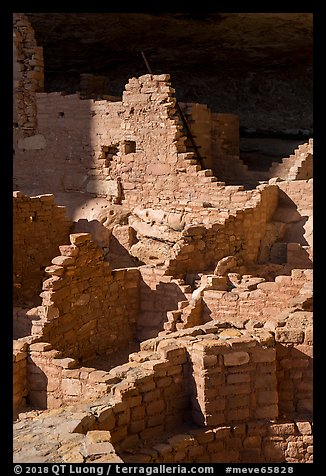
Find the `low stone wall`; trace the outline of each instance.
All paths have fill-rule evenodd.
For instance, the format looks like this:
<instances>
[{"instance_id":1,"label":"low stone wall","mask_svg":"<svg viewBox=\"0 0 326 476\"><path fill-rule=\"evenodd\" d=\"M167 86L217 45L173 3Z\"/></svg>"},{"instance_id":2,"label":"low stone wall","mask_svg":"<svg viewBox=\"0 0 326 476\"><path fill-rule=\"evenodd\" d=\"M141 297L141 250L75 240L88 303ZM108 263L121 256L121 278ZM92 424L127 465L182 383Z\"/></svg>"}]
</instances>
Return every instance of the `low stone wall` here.
<instances>
[{"instance_id":1,"label":"low stone wall","mask_svg":"<svg viewBox=\"0 0 326 476\"><path fill-rule=\"evenodd\" d=\"M123 449L135 445L142 441L146 441L166 430L170 430L177 425L182 425L185 416L189 410L189 397L186 384L188 367L186 349L177 347L167 348L162 353L142 352L130 355L130 362L114 368L108 372L80 366L74 359L64 357L48 343L33 343L29 346L27 375L28 401L39 408L57 408L65 404L94 400L104 394L106 404L97 410L97 424L90 420L89 424L101 430L110 430L113 442Z\"/></svg>"},{"instance_id":2,"label":"low stone wall","mask_svg":"<svg viewBox=\"0 0 326 476\"><path fill-rule=\"evenodd\" d=\"M124 453L119 454L122 461L128 463L213 463L313 463L312 430L310 421L299 421L265 422L252 420L244 424L229 426L222 426L209 429L198 429L190 430L174 435L148 447L139 449L135 455Z\"/></svg>"},{"instance_id":3,"label":"low stone wall","mask_svg":"<svg viewBox=\"0 0 326 476\"><path fill-rule=\"evenodd\" d=\"M51 263L51 259L57 255L59 250L59 245L63 245L69 243L69 232L71 231L72 223L66 216L66 208L62 206L57 206L53 195L42 195L31 197L27 196L17 191L13 193L13 266L14 280L13 284L14 302L15 305L28 302L37 299L42 287L42 282L45 267Z\"/></svg>"},{"instance_id":4,"label":"low stone wall","mask_svg":"<svg viewBox=\"0 0 326 476\"><path fill-rule=\"evenodd\" d=\"M289 374L279 377L280 367L289 369L289 356L280 359L280 346L285 346L286 326L276 328L277 346L271 332L259 329L247 331L216 325L206 325L180 332L178 339L168 336L158 337L141 343L142 351L129 355L129 362L106 372L79 366L73 359L65 358L48 344L39 342L29 343L28 364L27 398L30 403L56 408L68 403L74 403L76 415L70 414L72 432L86 435L84 440L78 439L68 450L58 452L65 455L63 461L81 462L91 457L99 462L117 462L118 454L121 462L135 463L164 462L196 462L200 463L227 462L312 462L312 430L309 417L298 413L290 419L278 414L279 400L277 382L295 376ZM66 422L65 413L70 407L57 415ZM175 433L175 427L184 429L180 435ZM51 415L51 425L56 417ZM22 360L26 361L26 351ZM65 441L65 433L60 438Z\"/></svg>"},{"instance_id":5,"label":"low stone wall","mask_svg":"<svg viewBox=\"0 0 326 476\"><path fill-rule=\"evenodd\" d=\"M52 348L51 343L37 342L31 344L28 349L27 370L27 394L29 404L38 408L45 409L52 409L82 401L92 400L108 393L110 386L114 380L107 372L88 367L81 367L77 360L67 357L63 357L61 352Z\"/></svg>"},{"instance_id":6,"label":"low stone wall","mask_svg":"<svg viewBox=\"0 0 326 476\"><path fill-rule=\"evenodd\" d=\"M232 322L246 323L246 325L255 327L262 326L268 321L274 321L282 311L290 310L293 304L293 299L299 295L305 283L311 281L312 277L312 270L293 270L290 276L280 275L275 278L275 281L266 281L261 278L256 278L249 275L241 276L236 273L230 273L228 277L229 284L234 288L228 291L210 289L203 291L203 322L216 319L221 320L226 320Z\"/></svg>"}]
</instances>

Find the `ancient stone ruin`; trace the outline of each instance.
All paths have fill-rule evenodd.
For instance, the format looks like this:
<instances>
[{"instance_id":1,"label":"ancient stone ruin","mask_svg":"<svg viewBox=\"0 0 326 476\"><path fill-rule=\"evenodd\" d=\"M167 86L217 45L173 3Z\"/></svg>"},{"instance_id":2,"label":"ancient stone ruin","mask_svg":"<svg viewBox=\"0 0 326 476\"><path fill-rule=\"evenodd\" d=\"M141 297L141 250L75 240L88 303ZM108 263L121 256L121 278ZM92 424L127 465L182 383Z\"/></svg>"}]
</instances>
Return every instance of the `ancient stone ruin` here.
<instances>
[{"instance_id":1,"label":"ancient stone ruin","mask_svg":"<svg viewBox=\"0 0 326 476\"><path fill-rule=\"evenodd\" d=\"M18 12L14 16L14 261L13 265L14 327L13 361L14 379L14 462L35 462L219 463L312 462L312 172L313 142L312 138L264 170L247 166L239 154L239 117L234 114L213 112L206 104L179 102L200 151L201 164L192 147L177 109L175 92L168 74L145 74L128 79L121 97L105 95L106 78L83 74L79 93L44 92L43 48L37 45L32 27L26 15Z\"/></svg>"}]
</instances>

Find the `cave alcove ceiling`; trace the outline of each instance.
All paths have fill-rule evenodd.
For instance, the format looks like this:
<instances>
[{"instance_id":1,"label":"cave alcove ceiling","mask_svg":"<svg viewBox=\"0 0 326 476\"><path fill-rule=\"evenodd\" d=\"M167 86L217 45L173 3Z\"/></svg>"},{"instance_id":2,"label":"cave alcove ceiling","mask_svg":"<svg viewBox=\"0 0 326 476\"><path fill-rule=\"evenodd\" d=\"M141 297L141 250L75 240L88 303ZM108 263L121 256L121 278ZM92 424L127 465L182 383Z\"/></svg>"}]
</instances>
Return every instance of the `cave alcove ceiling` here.
<instances>
[{"instance_id":1,"label":"cave alcove ceiling","mask_svg":"<svg viewBox=\"0 0 326 476\"><path fill-rule=\"evenodd\" d=\"M212 13L202 14L180 13L26 13L34 29L37 42L44 50L45 74L45 91L64 91L70 94L79 90L80 74L87 73L106 76L110 87L108 94L120 96L129 78L148 73L140 53L144 50L154 74L169 73L179 101L205 103L215 112L239 114L242 129L267 131L270 135L299 131L311 137L312 129L312 13Z\"/></svg>"}]
</instances>

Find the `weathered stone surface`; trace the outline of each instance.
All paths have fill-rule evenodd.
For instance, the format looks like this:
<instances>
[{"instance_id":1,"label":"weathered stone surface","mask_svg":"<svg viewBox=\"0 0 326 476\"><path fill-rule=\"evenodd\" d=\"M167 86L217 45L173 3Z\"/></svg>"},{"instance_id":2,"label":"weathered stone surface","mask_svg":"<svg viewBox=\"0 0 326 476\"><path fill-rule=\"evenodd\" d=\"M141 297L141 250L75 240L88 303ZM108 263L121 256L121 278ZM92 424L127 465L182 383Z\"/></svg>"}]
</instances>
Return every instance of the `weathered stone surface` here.
<instances>
[{"instance_id":1,"label":"weathered stone surface","mask_svg":"<svg viewBox=\"0 0 326 476\"><path fill-rule=\"evenodd\" d=\"M235 352L233 353L223 354L224 365L229 366L240 366L245 364L249 362L250 358L249 354L246 352Z\"/></svg>"},{"instance_id":2,"label":"weathered stone surface","mask_svg":"<svg viewBox=\"0 0 326 476\"><path fill-rule=\"evenodd\" d=\"M87 188L87 192L96 194L99 196L108 196L119 197L119 185L117 181L113 180L93 180L88 182Z\"/></svg>"},{"instance_id":3,"label":"weathered stone surface","mask_svg":"<svg viewBox=\"0 0 326 476\"><path fill-rule=\"evenodd\" d=\"M47 144L46 140L44 136L40 134L38 134L33 136L24 138L18 142L18 148L30 151L28 150L36 150L45 149Z\"/></svg>"}]
</instances>

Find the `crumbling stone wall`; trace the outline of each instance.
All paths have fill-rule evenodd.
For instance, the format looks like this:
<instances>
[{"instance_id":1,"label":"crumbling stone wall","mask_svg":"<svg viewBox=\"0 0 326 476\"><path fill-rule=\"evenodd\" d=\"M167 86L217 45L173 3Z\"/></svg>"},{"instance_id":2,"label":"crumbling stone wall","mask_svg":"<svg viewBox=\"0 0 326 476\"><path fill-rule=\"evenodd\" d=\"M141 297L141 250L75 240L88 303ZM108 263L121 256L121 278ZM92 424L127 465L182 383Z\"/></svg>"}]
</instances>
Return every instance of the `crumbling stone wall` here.
<instances>
[{"instance_id":1,"label":"crumbling stone wall","mask_svg":"<svg viewBox=\"0 0 326 476\"><path fill-rule=\"evenodd\" d=\"M279 422L261 421L249 421L245 424L230 425L207 429L196 429L173 435L156 443L149 447L139 449L136 456L120 452L120 458L127 463L206 463L265 463L279 463L283 462L290 463L312 463L313 454L312 439L312 429L311 422L306 420L286 421Z\"/></svg>"},{"instance_id":2,"label":"crumbling stone wall","mask_svg":"<svg viewBox=\"0 0 326 476\"><path fill-rule=\"evenodd\" d=\"M25 303L37 299L41 289L44 268L50 264L52 258L57 255L59 249L59 245L64 244L69 242L69 234L72 224L66 215L66 211L65 207L55 205L54 195L41 195L33 197L26 196L20 192L13 192L13 267L14 279L13 284L14 304Z\"/></svg>"},{"instance_id":3,"label":"crumbling stone wall","mask_svg":"<svg viewBox=\"0 0 326 476\"><path fill-rule=\"evenodd\" d=\"M14 131L20 130L22 137L30 137L35 133L37 126L37 111L35 97L35 93L43 90L44 84L43 48L37 46L34 35L34 31L24 13L13 13L13 78L14 80L13 89L14 109L13 107Z\"/></svg>"},{"instance_id":4,"label":"crumbling stone wall","mask_svg":"<svg viewBox=\"0 0 326 476\"><path fill-rule=\"evenodd\" d=\"M82 450L82 454L104 455L101 448L89 443L106 442L105 457L109 458L117 451L124 462L225 462L312 462L312 430L309 418L298 416L278 420L279 390L277 384L280 369L276 366L279 356L278 345L284 345L285 328L279 327L276 332L276 348L272 332L258 330L251 332L216 325L206 328L189 329L176 339L168 336L159 337L143 342L140 351L129 356L129 362L105 372L78 366L77 362L69 358L64 358L47 343L30 343L28 351L28 399L35 404L43 394L43 404L53 409L63 403L83 400L83 406L72 426L78 432L86 435L85 446ZM174 429L192 418L202 427L180 434ZM106 396L98 399L101 387ZM60 374L54 371L55 366L62 369ZM85 399L90 399L89 410ZM76 442L76 453L80 443Z\"/></svg>"},{"instance_id":5,"label":"crumbling stone wall","mask_svg":"<svg viewBox=\"0 0 326 476\"><path fill-rule=\"evenodd\" d=\"M105 371L89 367L81 367L76 360L69 357L63 357L62 352L54 349L50 343L36 342L29 345L28 349L27 368L27 389L26 393L29 404L42 409L52 409L82 401L97 398L104 394L108 393L114 379Z\"/></svg>"},{"instance_id":6,"label":"crumbling stone wall","mask_svg":"<svg viewBox=\"0 0 326 476\"><path fill-rule=\"evenodd\" d=\"M14 340L13 347L13 409L16 410L20 408L25 406L26 402L26 397L28 392L27 387L27 342L21 342L18 340Z\"/></svg>"},{"instance_id":7,"label":"crumbling stone wall","mask_svg":"<svg viewBox=\"0 0 326 476\"><path fill-rule=\"evenodd\" d=\"M299 145L297 149L288 157L282 159L281 163L274 163L271 167L267 173L269 177L278 177L284 180L290 181L295 180L307 180L313 177L313 139L308 139L310 140L306 143Z\"/></svg>"},{"instance_id":8,"label":"crumbling stone wall","mask_svg":"<svg viewBox=\"0 0 326 476\"><path fill-rule=\"evenodd\" d=\"M54 348L63 352L65 356L82 360L100 354L115 352L134 339L139 302L139 272L137 268L124 269L112 271L109 263L104 261L103 253L92 240L88 233L70 234L70 245L60 246L61 255L56 257L52 261L52 266L47 267L46 271L51 277L43 282L42 305L36 310L40 320L33 320L32 334L38 336L45 342L51 343Z\"/></svg>"},{"instance_id":9,"label":"crumbling stone wall","mask_svg":"<svg viewBox=\"0 0 326 476\"><path fill-rule=\"evenodd\" d=\"M63 95L63 93L40 93L36 94L38 117L38 133L30 144L23 143L16 152L14 166L14 176L17 188L32 187L42 191L54 191L75 190L87 192L96 196L105 196L117 203L123 202L132 207L140 204L145 207L158 206L162 207L172 204L179 204L212 202L215 207L225 200L220 192L225 190L224 184L219 182L209 169L202 170L195 159L193 152L187 152L185 142L186 138L181 131L180 118L176 115L174 91L169 82L169 75L145 75L138 78L132 78L127 84L123 93L122 101L114 102L106 100L96 101L80 99L79 95ZM47 168L43 166L45 153L47 157Z\"/></svg>"},{"instance_id":10,"label":"crumbling stone wall","mask_svg":"<svg viewBox=\"0 0 326 476\"><path fill-rule=\"evenodd\" d=\"M298 272L300 270L293 270L290 276L280 275L275 278L275 281L266 281L262 278L246 277L246 274L240 281L240 276L235 273L231 273L228 278L229 282L229 286L233 286L233 290L214 290L214 286L210 289L203 291L203 322L216 319L221 320L226 320L233 322L245 323L249 326L257 326L266 324L268 321L271 326L274 320L278 319L278 314L292 307L293 299L299 295L305 283L311 281L312 277L312 270L302 270L302 274Z\"/></svg>"},{"instance_id":11,"label":"crumbling stone wall","mask_svg":"<svg viewBox=\"0 0 326 476\"><path fill-rule=\"evenodd\" d=\"M170 276L165 276L165 270L154 267L147 266L143 266L139 268L141 274L140 289L140 302L139 315L137 321L137 335L140 341L154 337L158 334L158 331L163 330L163 325L167 318L167 315L170 310L176 309L178 302L186 300L186 294L191 288Z\"/></svg>"},{"instance_id":12,"label":"crumbling stone wall","mask_svg":"<svg viewBox=\"0 0 326 476\"><path fill-rule=\"evenodd\" d=\"M209 226L199 225L191 225L185 228L182 234L182 239L175 244L176 253L167 266L167 274L175 276L181 276L188 272L201 271L214 269L217 262L225 256L235 255L245 264L255 263L258 257L261 241L266 232L266 225L272 217L278 202L278 194L277 187L269 185L260 187L260 201L252 208L239 209L233 214L226 213L227 217L222 223L217 222Z\"/></svg>"},{"instance_id":13,"label":"crumbling stone wall","mask_svg":"<svg viewBox=\"0 0 326 476\"><path fill-rule=\"evenodd\" d=\"M284 241L288 242L297 243L309 247L309 252L312 253L313 243L312 237L313 235L313 179L308 180L284 181L276 183L280 190L280 205L281 209L275 218L280 221L283 220L287 224L284 237Z\"/></svg>"}]
</instances>

